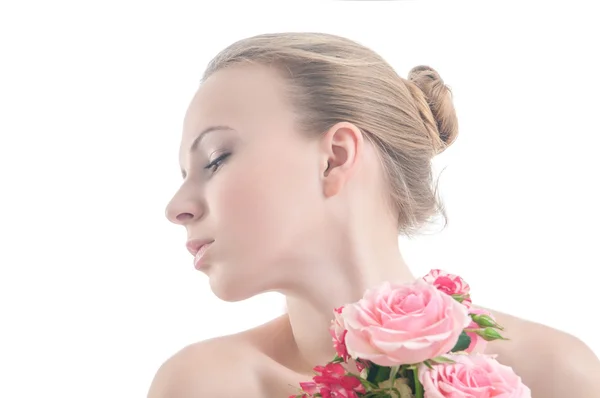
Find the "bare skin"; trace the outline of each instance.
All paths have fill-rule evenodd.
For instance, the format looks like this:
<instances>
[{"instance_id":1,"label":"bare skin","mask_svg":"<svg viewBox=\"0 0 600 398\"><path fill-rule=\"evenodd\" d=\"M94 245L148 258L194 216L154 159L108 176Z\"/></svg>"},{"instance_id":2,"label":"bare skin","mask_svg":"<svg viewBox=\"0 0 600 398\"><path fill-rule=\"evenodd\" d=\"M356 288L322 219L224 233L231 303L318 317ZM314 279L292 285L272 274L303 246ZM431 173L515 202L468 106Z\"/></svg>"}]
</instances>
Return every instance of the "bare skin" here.
<instances>
[{"instance_id":1,"label":"bare skin","mask_svg":"<svg viewBox=\"0 0 600 398\"><path fill-rule=\"evenodd\" d=\"M179 351L162 366L152 384L148 398L188 398L208 396L219 397L230 397L242 394L246 397L286 397L297 392L298 383L310 380L313 375L298 355L298 349L294 341L288 317L284 315L257 328L233 335L193 344ZM600 390L596 377L600 371L598 359L583 343L572 336L542 325L526 321L495 311L491 311L500 323L507 328L505 335L510 336L511 341L493 342L489 344L486 353L497 354L500 362L513 368L530 388L534 397L572 397L595 398ZM231 369L233 373L219 371L221 367ZM243 383L238 384L240 373ZM210 381L218 380L220 384L214 384Z\"/></svg>"},{"instance_id":2,"label":"bare skin","mask_svg":"<svg viewBox=\"0 0 600 398\"><path fill-rule=\"evenodd\" d=\"M284 315L257 328L234 335L193 344L179 351L161 367L152 385L148 398L180 397L187 398L208 396L227 397L243 394L247 397L286 397L297 392L298 382L311 380L312 373L298 356L298 349L294 341L288 317ZM511 341L493 342L489 344L486 353L497 354L500 362L513 368L530 388L534 397L575 397L592 398L598 396L598 383L595 377L600 369L598 359L583 343L571 336L550 328L513 317L496 311L491 312L507 329L505 335L510 336ZM239 380L238 376L233 376L228 372L219 371L220 366L231 369L235 375L242 374L243 384L231 383L227 380ZM209 380L218 380L221 384L213 384ZM561 355L568 355L566 362Z\"/></svg>"},{"instance_id":3,"label":"bare skin","mask_svg":"<svg viewBox=\"0 0 600 398\"><path fill-rule=\"evenodd\" d=\"M334 354L328 330L333 308L358 300L366 289L385 281L407 282L415 280L398 249L396 219L385 202L386 183L375 151L355 125L341 122L314 138L298 132L294 122L294 111L284 97L283 82L272 70L258 66L236 66L218 72L209 78L197 92L186 114L180 156L184 182L167 207L167 219L186 228L189 238L213 241L198 268L208 276L212 291L223 300L239 301L267 291L278 291L286 296L288 310L285 315L255 329L190 345L174 355L159 369L150 389L148 398L235 397L285 397L295 393L298 382L310 380L313 366L332 360ZM511 340L488 344L488 353L497 354L501 362L514 368L532 390L534 397L599 397L600 389L596 376L600 374L600 361L584 344L572 336L544 326L492 311ZM202 139L195 150L189 150L199 133L210 126L225 126Z\"/></svg>"}]
</instances>

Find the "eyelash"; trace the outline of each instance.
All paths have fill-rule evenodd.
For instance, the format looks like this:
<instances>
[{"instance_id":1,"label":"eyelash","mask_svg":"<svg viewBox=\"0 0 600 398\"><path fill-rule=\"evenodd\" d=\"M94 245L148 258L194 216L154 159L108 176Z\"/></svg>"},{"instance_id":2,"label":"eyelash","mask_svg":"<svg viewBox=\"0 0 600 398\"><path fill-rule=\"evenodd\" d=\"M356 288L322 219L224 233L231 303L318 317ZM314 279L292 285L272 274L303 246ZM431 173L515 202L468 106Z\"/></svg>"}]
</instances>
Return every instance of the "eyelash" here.
<instances>
[{"instance_id":1,"label":"eyelash","mask_svg":"<svg viewBox=\"0 0 600 398\"><path fill-rule=\"evenodd\" d=\"M232 153L225 153L221 155L204 167L205 169L210 170L214 173L218 170L223 163L231 154Z\"/></svg>"}]
</instances>

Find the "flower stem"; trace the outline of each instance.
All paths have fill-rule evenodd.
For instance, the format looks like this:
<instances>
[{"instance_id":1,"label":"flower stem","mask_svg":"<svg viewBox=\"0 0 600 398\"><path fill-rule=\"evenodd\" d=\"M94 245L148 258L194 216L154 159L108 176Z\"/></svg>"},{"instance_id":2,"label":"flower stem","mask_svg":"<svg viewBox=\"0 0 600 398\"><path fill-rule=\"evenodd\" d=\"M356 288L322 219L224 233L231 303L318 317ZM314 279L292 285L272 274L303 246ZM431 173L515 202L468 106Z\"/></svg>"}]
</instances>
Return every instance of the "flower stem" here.
<instances>
[{"instance_id":1,"label":"flower stem","mask_svg":"<svg viewBox=\"0 0 600 398\"><path fill-rule=\"evenodd\" d=\"M418 368L415 366L413 370L414 381L415 391L415 398L423 398L424 394L423 389L423 387L420 382L418 376Z\"/></svg>"}]
</instances>

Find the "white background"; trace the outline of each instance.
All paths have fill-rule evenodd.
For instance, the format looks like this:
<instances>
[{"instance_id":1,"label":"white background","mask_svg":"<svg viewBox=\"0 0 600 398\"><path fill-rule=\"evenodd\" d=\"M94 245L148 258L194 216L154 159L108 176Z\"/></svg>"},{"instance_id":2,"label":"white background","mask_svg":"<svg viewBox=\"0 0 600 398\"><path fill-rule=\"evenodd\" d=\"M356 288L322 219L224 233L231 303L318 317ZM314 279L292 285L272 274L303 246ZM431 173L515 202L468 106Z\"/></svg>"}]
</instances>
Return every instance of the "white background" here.
<instances>
[{"instance_id":1,"label":"white background","mask_svg":"<svg viewBox=\"0 0 600 398\"><path fill-rule=\"evenodd\" d=\"M405 78L410 68L423 63L433 66L453 89L461 130L458 142L435 162L438 169L445 167L440 186L451 218L447 230L400 244L416 275L436 266L462 275L471 285L476 303L556 327L578 336L599 354L598 313L598 202L600 129L598 119L600 65L597 58L598 12L575 3L467 2L280 2L277 7L253 2L202 5L173 2L18 2L0 5L0 312L0 397L34 397L91 398L144 397L156 369L168 357L188 343L254 326L283 312L283 300L272 294L235 304L221 303L212 296L205 277L193 269L191 257L184 248L185 231L164 219L164 207L181 182L177 156L183 114L207 62L222 48L238 39L255 34L278 31L322 31L351 37L379 51Z\"/></svg>"}]
</instances>

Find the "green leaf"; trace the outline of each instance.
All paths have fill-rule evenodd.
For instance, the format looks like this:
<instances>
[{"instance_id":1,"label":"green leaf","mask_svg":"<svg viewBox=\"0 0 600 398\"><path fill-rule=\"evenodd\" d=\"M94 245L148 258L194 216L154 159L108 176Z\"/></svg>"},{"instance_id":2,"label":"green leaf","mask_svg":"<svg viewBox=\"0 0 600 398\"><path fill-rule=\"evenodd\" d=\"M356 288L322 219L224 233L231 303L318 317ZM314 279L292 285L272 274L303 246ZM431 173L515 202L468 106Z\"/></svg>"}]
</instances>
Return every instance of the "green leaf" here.
<instances>
[{"instance_id":1,"label":"green leaf","mask_svg":"<svg viewBox=\"0 0 600 398\"><path fill-rule=\"evenodd\" d=\"M377 385L362 378L358 378L361 383L365 388L366 391L369 391L378 389L378 387Z\"/></svg>"},{"instance_id":2,"label":"green leaf","mask_svg":"<svg viewBox=\"0 0 600 398\"><path fill-rule=\"evenodd\" d=\"M390 368L388 367L376 365L374 364L369 370L367 380L372 383L377 384L382 381L389 379L390 375Z\"/></svg>"},{"instance_id":3,"label":"green leaf","mask_svg":"<svg viewBox=\"0 0 600 398\"><path fill-rule=\"evenodd\" d=\"M431 361L439 363L455 363L455 361L449 358L441 356L439 356L432 359L431 360Z\"/></svg>"},{"instance_id":4,"label":"green leaf","mask_svg":"<svg viewBox=\"0 0 600 398\"><path fill-rule=\"evenodd\" d=\"M336 353L336 355L332 361L330 362L333 363L343 363L345 362L343 358L342 358L338 355Z\"/></svg>"},{"instance_id":5,"label":"green leaf","mask_svg":"<svg viewBox=\"0 0 600 398\"><path fill-rule=\"evenodd\" d=\"M456 352L463 351L468 348L471 343L471 338L467 334L467 333L463 331L459 337L458 341L454 347L451 351L452 352Z\"/></svg>"},{"instance_id":6,"label":"green leaf","mask_svg":"<svg viewBox=\"0 0 600 398\"><path fill-rule=\"evenodd\" d=\"M430 362L430 360L427 360L423 362L429 369L433 369L433 367Z\"/></svg>"},{"instance_id":7,"label":"green leaf","mask_svg":"<svg viewBox=\"0 0 600 398\"><path fill-rule=\"evenodd\" d=\"M462 295L457 295L455 294L450 296L460 303L462 303L464 300L464 296Z\"/></svg>"}]
</instances>

